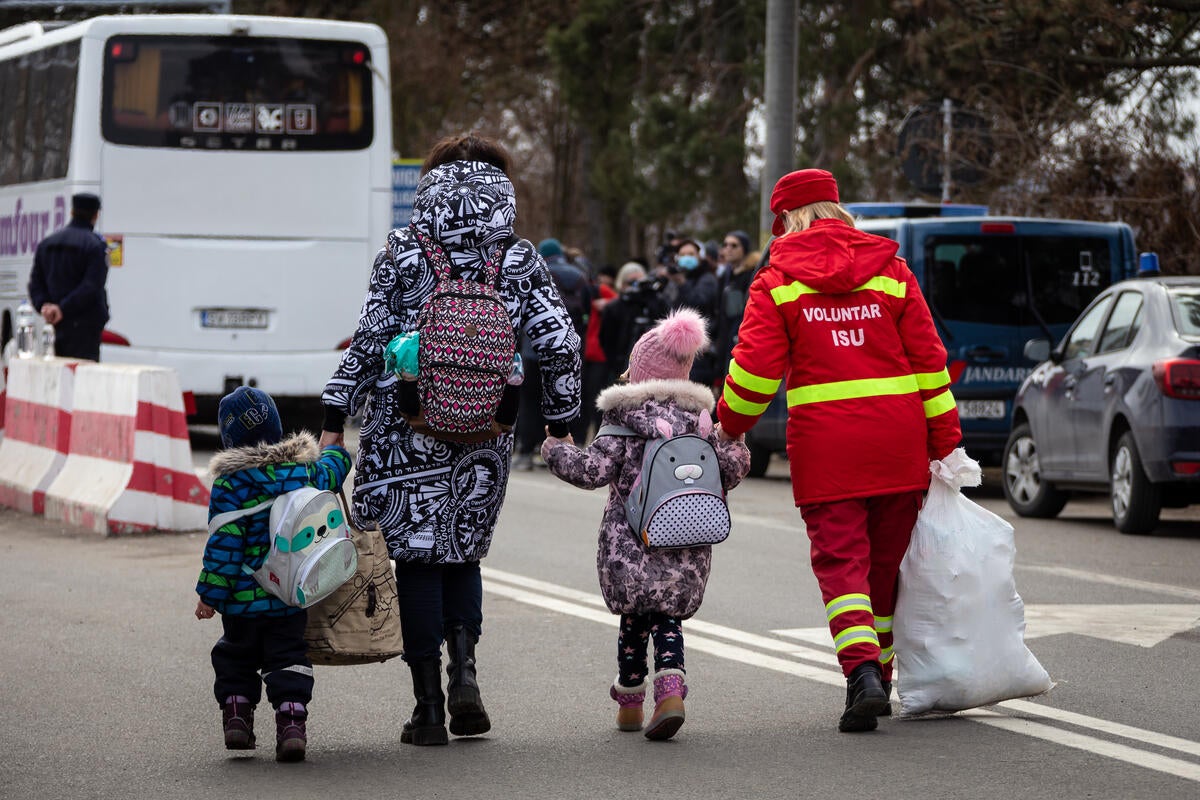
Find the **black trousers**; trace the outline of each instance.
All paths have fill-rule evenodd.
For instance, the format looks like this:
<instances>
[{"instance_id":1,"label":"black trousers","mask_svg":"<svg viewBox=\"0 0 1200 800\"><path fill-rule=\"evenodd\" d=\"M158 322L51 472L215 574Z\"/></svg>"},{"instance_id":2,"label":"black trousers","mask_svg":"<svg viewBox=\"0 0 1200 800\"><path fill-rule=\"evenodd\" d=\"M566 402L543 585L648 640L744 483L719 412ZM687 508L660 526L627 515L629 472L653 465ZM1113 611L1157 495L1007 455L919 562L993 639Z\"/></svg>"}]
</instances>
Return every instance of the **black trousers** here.
<instances>
[{"instance_id":1,"label":"black trousers","mask_svg":"<svg viewBox=\"0 0 1200 800\"><path fill-rule=\"evenodd\" d=\"M310 703L313 686L313 672L304 638L308 612L302 611L285 617L246 617L222 615L223 635L212 650L211 657L215 675L214 693L219 705L230 695L246 696L254 705L260 701L264 682L269 703L276 708L283 702Z\"/></svg>"},{"instance_id":2,"label":"black trousers","mask_svg":"<svg viewBox=\"0 0 1200 800\"><path fill-rule=\"evenodd\" d=\"M396 574L405 661L410 664L439 658L446 631L461 624L476 641L481 634L482 612L482 585L479 561L456 564L430 564L396 561Z\"/></svg>"},{"instance_id":3,"label":"black trousers","mask_svg":"<svg viewBox=\"0 0 1200 800\"><path fill-rule=\"evenodd\" d=\"M94 323L76 324L64 320L55 325L55 355L59 357L88 359L95 361L99 361L101 339L103 329L102 325L98 327Z\"/></svg>"}]
</instances>

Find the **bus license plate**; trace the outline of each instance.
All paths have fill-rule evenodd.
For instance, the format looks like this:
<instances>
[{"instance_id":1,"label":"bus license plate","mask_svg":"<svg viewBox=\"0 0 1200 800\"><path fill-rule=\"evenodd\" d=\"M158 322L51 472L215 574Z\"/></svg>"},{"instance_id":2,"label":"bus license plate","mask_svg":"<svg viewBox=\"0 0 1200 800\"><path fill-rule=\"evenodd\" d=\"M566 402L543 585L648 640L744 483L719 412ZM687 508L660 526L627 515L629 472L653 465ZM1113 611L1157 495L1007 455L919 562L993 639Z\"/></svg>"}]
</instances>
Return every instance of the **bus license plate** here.
<instances>
[{"instance_id":1,"label":"bus license plate","mask_svg":"<svg viewBox=\"0 0 1200 800\"><path fill-rule=\"evenodd\" d=\"M1007 415L1005 402L1001 400L966 400L957 402L957 408L960 419L1004 419Z\"/></svg>"},{"instance_id":2,"label":"bus license plate","mask_svg":"<svg viewBox=\"0 0 1200 800\"><path fill-rule=\"evenodd\" d=\"M261 309L202 309L201 314L201 321L202 327L209 328L234 329L266 329L268 325L268 311Z\"/></svg>"}]
</instances>

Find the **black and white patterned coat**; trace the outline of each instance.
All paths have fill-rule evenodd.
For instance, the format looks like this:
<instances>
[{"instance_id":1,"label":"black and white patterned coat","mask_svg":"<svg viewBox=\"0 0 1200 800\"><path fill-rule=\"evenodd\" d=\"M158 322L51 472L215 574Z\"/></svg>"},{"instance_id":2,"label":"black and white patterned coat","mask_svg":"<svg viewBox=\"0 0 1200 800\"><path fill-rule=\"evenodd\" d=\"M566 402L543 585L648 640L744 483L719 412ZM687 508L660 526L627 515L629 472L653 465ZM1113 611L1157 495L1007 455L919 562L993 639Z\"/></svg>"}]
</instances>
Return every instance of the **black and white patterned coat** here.
<instances>
[{"instance_id":1,"label":"black and white patterned coat","mask_svg":"<svg viewBox=\"0 0 1200 800\"><path fill-rule=\"evenodd\" d=\"M356 331L323 395L323 404L363 417L356 465L353 518L358 525L377 525L386 537L393 559L429 563L459 563L485 557L505 494L513 442L511 433L481 444L457 444L415 433L398 411L398 376L384 370L384 348L396 335L417 329L418 312L433 290L436 277L409 227L390 231L385 247L377 254ZM505 173L487 163L455 161L435 168L419 180L411 225L443 246L457 274L477 278L486 256L498 246L508 245L498 286L516 333L525 332L539 355L543 415L548 422L574 419L580 408L580 341L543 259L527 239L514 240L515 192Z\"/></svg>"}]
</instances>

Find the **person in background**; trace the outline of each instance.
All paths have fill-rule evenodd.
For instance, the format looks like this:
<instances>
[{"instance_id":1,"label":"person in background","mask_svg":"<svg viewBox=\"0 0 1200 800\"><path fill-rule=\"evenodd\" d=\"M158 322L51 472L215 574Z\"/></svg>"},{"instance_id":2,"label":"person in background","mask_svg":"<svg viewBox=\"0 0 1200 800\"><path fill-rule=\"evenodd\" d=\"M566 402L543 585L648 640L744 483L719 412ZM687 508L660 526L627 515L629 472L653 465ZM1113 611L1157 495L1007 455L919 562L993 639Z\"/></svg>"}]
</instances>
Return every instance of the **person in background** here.
<instances>
[{"instance_id":1,"label":"person in background","mask_svg":"<svg viewBox=\"0 0 1200 800\"><path fill-rule=\"evenodd\" d=\"M265 591L251 573L262 566L270 549L269 506L219 526L208 538L196 590L200 597L194 615L202 621L220 613L224 633L210 654L215 674L214 694L221 708L225 747L232 750L255 749L253 718L265 682L268 700L276 711L276 760L286 763L305 759L308 711L314 680L305 640L307 610L289 605ZM215 476L209 504L209 519L256 505L302 487L339 491L352 466L348 452L333 442L320 449L314 436L304 431L284 438L281 420L272 397L259 389L242 386L220 400L217 419L223 450L213 457L209 471Z\"/></svg>"},{"instance_id":2,"label":"person in background","mask_svg":"<svg viewBox=\"0 0 1200 800\"><path fill-rule=\"evenodd\" d=\"M55 332L55 356L99 360L102 332L109 318L106 288L108 270L107 247L104 239L94 232L101 206L100 198L94 194L80 193L72 196L71 223L41 240L36 250L28 287L31 303Z\"/></svg>"},{"instance_id":3,"label":"person in background","mask_svg":"<svg viewBox=\"0 0 1200 800\"><path fill-rule=\"evenodd\" d=\"M623 265L617 273L616 284L617 297L609 302L605 309L605 322L600 329L600 342L611 372L615 376L622 374L627 367L630 350L637 338L668 312L668 308L661 291L666 282L666 278L648 277L646 266L634 260Z\"/></svg>"},{"instance_id":4,"label":"person in background","mask_svg":"<svg viewBox=\"0 0 1200 800\"><path fill-rule=\"evenodd\" d=\"M440 140L427 155L417 188L410 225L391 231L374 263L356 331L322 397L325 413L321 443L342 443L345 417L363 412L351 519L359 528L377 526L386 539L396 570L405 661L410 669L416 705L400 734L402 744L443 745L448 741L446 715L449 711L449 732L457 736L477 736L492 728L477 682L476 647L483 625L481 560L488 554L509 479L513 444L511 432L475 444L449 441L415 432L400 411L398 379L384 367L385 348L396 336L418 330L420 313L435 284L434 267L426 253L429 245L443 249L458 273L479 279L489 260L503 254L497 285L515 331L521 331L538 357L535 366L525 365L526 383L533 372L541 380L537 410L555 436L565 436L579 411L580 341L545 262L528 240L515 237L516 194L508 175L509 155L496 141L470 133ZM448 656L446 693L441 683L441 648L445 641Z\"/></svg>"},{"instance_id":5,"label":"person in background","mask_svg":"<svg viewBox=\"0 0 1200 800\"><path fill-rule=\"evenodd\" d=\"M735 231L726 235L723 245L723 251L727 259L737 258L736 262L730 261L731 266L722 284L718 307L716 344L718 381L727 373L732 351L737 342L737 334L744 312L750 284L754 277L761 255L759 251L747 252L748 240L742 232Z\"/></svg>"},{"instance_id":6,"label":"person in background","mask_svg":"<svg viewBox=\"0 0 1200 800\"><path fill-rule=\"evenodd\" d=\"M711 343L716 333L715 323L718 307L719 287L712 265L704 254L703 244L694 239L685 239L679 246L675 262L677 269L670 278L678 290L670 304L671 311L685 306L694 309L705 318L708 329L709 344L704 352L698 354L693 365L691 379L711 388L718 379L715 352Z\"/></svg>"},{"instance_id":7,"label":"person in background","mask_svg":"<svg viewBox=\"0 0 1200 800\"><path fill-rule=\"evenodd\" d=\"M585 421L571 433L579 443L587 443L592 425L599 427L601 415L594 402L602 390L612 383L616 375L611 370L601 340L605 309L618 295L615 288L616 270L610 265L606 265L598 271L597 296L593 299L586 332L583 359L582 398L580 420Z\"/></svg>"},{"instance_id":8,"label":"person in background","mask_svg":"<svg viewBox=\"0 0 1200 800\"><path fill-rule=\"evenodd\" d=\"M585 450L575 446L571 439L548 436L541 449L551 473L584 490L610 486L600 530L597 564L602 593L610 611L621 616L617 646L618 674L608 693L618 705L617 726L622 731L642 731L644 702L648 684L653 686L655 709L643 735L652 740L670 739L685 721L684 700L687 695L682 622L695 614L701 604L711 568L712 546L666 549L648 548L626 519L625 502L641 472L643 453L649 439L690 432L712 442L718 463L704 468L718 469L724 490L735 488L749 470L749 451L743 443L719 439L710 417L714 400L708 388L687 380L694 356L707 346L706 325L692 309L676 310L637 340L629 357L628 384L607 388L598 399L605 423L626 426L639 434L635 437L600 435ZM647 663L649 640L654 639L654 669L652 677Z\"/></svg>"},{"instance_id":9,"label":"person in background","mask_svg":"<svg viewBox=\"0 0 1200 800\"><path fill-rule=\"evenodd\" d=\"M793 491L811 542L811 565L821 590L838 661L847 680L846 704L838 724L841 732L873 731L879 716L888 714L893 662L892 623L900 562L905 554L930 477L930 462L950 456L962 436L946 363L947 355L915 278L891 240L855 229L853 216L840 205L836 180L827 170L809 169L786 174L774 187L769 208L776 214L769 260L754 280L718 408L722 436L738 437L752 427L773 399L786 375L789 410L787 448Z\"/></svg>"}]
</instances>

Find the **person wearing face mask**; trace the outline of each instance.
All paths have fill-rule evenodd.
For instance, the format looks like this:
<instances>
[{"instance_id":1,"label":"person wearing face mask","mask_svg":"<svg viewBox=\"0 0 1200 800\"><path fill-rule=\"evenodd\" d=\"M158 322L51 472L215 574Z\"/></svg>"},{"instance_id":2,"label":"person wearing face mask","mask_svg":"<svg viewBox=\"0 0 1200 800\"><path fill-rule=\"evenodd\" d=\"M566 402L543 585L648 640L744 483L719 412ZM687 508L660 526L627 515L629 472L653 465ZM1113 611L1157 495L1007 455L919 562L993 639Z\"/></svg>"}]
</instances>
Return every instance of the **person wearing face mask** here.
<instances>
[{"instance_id":1,"label":"person wearing face mask","mask_svg":"<svg viewBox=\"0 0 1200 800\"><path fill-rule=\"evenodd\" d=\"M704 254L704 246L697 240L689 238L682 241L678 248L675 262L677 270L672 274L672 281L676 284L677 290L670 310L686 307L696 310L705 318L710 341L715 341L716 334L717 306L720 294L718 281L712 264ZM697 354L690 375L691 380L702 383L711 388L716 380L722 377L717 375L715 354L711 345L701 353Z\"/></svg>"}]
</instances>

